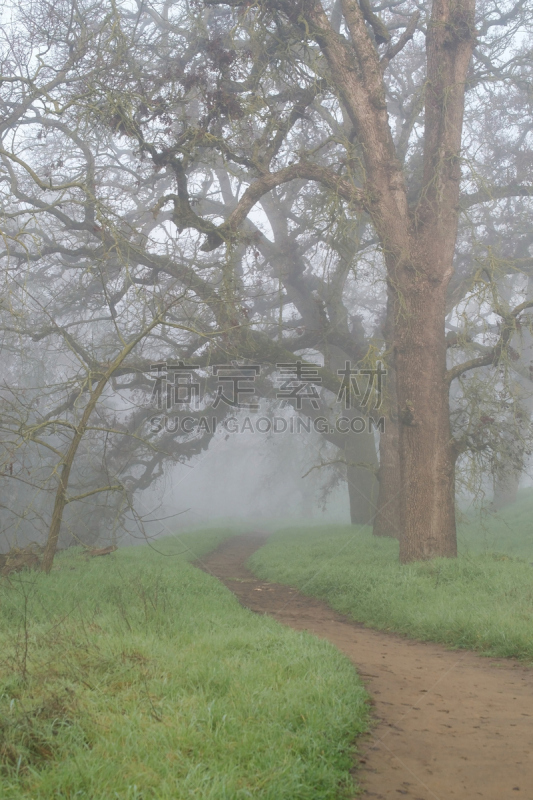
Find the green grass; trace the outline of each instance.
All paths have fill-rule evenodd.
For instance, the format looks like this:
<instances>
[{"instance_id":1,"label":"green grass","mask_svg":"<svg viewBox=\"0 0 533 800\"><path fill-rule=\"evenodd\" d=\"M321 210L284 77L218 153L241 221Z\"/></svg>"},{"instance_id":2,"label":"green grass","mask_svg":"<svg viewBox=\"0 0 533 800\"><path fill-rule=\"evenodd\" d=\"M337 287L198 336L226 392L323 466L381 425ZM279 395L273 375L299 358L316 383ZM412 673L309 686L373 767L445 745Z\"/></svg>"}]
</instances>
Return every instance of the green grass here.
<instances>
[{"instance_id":1,"label":"green grass","mask_svg":"<svg viewBox=\"0 0 533 800\"><path fill-rule=\"evenodd\" d=\"M350 796L353 741L367 725L367 696L350 662L329 644L242 609L232 594L216 580L187 562L213 548L233 530L196 532L156 542L157 551L146 546L125 548L110 556L87 560L78 550L61 554L50 577L26 571L0 583L0 797L11 799L71 798L149 800L268 798L272 800L312 800Z\"/></svg>"},{"instance_id":2,"label":"green grass","mask_svg":"<svg viewBox=\"0 0 533 800\"><path fill-rule=\"evenodd\" d=\"M398 544L395 540L373 537L370 528L346 526L323 526L319 528L292 528L279 531L251 558L249 565L259 577L295 586L305 594L323 598L331 607L370 627L401 633L416 639L441 642L455 648L470 648L494 656L515 657L533 662L533 568L529 561L501 554L503 542L498 539L498 552L479 552L484 537L469 527L469 545L458 559L441 559L401 566L398 560Z\"/></svg>"}]
</instances>

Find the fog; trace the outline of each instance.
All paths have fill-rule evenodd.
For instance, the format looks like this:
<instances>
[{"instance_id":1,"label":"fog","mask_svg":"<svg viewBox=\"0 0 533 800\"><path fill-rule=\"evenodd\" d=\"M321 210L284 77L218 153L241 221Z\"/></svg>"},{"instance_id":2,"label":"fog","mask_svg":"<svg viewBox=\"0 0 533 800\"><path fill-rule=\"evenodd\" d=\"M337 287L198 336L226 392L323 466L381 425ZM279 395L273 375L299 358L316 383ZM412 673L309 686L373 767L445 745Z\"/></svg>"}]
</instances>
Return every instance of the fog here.
<instances>
[{"instance_id":1,"label":"fog","mask_svg":"<svg viewBox=\"0 0 533 800\"><path fill-rule=\"evenodd\" d=\"M207 450L188 464L173 466L155 488L142 493L137 499L139 513L144 515L143 523L147 536L156 538L184 528L234 522L245 523L253 529L263 525L330 522L349 523L350 515L347 485L341 474L332 467L317 469L304 476L320 458L321 444L319 437L312 434L304 437L289 433L277 435L245 432L221 436L213 441ZM130 540L142 542L144 538L137 535ZM167 518L159 522L150 522L161 517Z\"/></svg>"}]
</instances>

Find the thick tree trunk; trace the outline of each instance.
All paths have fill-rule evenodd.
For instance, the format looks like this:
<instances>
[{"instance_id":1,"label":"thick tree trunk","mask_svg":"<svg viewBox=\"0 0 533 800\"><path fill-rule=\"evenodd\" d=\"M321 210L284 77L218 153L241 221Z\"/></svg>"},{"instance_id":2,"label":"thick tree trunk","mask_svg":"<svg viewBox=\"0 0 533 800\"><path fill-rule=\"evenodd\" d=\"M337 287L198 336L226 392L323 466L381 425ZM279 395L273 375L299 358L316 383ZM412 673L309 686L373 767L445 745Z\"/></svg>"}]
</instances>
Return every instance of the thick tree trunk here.
<instances>
[{"instance_id":1,"label":"thick tree trunk","mask_svg":"<svg viewBox=\"0 0 533 800\"><path fill-rule=\"evenodd\" d=\"M460 154L464 110L465 83L475 39L474 14L476 0L434 0L427 35L427 80L425 96L425 126L423 188L419 203L410 220L410 246L385 254L397 299L397 310L394 334L394 349L400 428L400 444L402 532L400 543L401 563L437 557L454 557L457 553L454 494L455 452L451 435L449 413L449 379L446 362L445 321L447 288L452 275L457 232L459 190L461 177Z\"/></svg>"},{"instance_id":2,"label":"thick tree trunk","mask_svg":"<svg viewBox=\"0 0 533 800\"><path fill-rule=\"evenodd\" d=\"M342 7L353 50L334 35L320 6L312 4L312 21L320 31L317 40L328 62L337 89L353 121L364 151L366 178L371 194L368 210L378 233L387 265L389 284L395 295L394 356L398 395L400 471L402 481L400 558L402 562L457 555L454 504L454 458L449 419L449 387L446 373L445 314L447 287L452 274L457 228L461 172L460 153L464 107L465 83L475 39L475 0L434 0L427 31L427 79L425 93L425 132L422 188L416 207L409 207L404 174L391 137L381 67L358 3L351 0L342 0Z\"/></svg>"},{"instance_id":3,"label":"thick tree trunk","mask_svg":"<svg viewBox=\"0 0 533 800\"><path fill-rule=\"evenodd\" d=\"M401 504L402 535L400 541L400 559L402 563L439 557L452 557L457 555L454 492L454 473L455 457L449 421L449 393L446 372L446 346L444 332L446 288L447 282L432 281L418 272L411 282L411 290L405 314L399 314L395 325L395 355L399 420L399 447L402 481Z\"/></svg>"}]
</instances>

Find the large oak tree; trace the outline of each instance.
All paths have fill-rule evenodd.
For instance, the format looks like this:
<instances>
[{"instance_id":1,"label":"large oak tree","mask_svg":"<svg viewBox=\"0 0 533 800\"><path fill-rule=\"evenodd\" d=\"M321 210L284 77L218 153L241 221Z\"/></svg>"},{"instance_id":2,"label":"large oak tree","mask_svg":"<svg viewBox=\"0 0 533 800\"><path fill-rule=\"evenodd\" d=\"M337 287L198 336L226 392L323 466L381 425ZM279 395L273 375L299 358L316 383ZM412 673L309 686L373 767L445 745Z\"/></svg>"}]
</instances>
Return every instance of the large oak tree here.
<instances>
[{"instance_id":1,"label":"large oak tree","mask_svg":"<svg viewBox=\"0 0 533 800\"><path fill-rule=\"evenodd\" d=\"M274 173L266 167L246 191L236 211L220 233L210 232L208 246L215 247L233 232L260 195L281 181L304 177L330 186L370 217L381 246L391 293L391 341L394 359L399 425L399 451L401 486L401 560L406 561L456 555L454 492L454 469L456 454L450 428L449 387L451 379L461 373L459 367L447 372L445 326L449 285L452 278L460 208L462 135L467 84L473 51L478 41L475 0L435 0L424 21L425 51L425 73L420 101L423 108L423 151L418 172L406 171L391 130L384 73L393 58L412 36L418 23L418 13L414 14L402 35L392 45L388 29L365 1L342 0L331 8L316 0L267 0L255 5L239 0L206 0L206 5L236 6L242 26L269 27L285 38L287 49L299 49L298 58L318 80L325 80L352 124L354 148L346 147L344 177L307 158ZM512 12L495 23L504 27ZM358 159L360 170L349 168Z\"/></svg>"}]
</instances>

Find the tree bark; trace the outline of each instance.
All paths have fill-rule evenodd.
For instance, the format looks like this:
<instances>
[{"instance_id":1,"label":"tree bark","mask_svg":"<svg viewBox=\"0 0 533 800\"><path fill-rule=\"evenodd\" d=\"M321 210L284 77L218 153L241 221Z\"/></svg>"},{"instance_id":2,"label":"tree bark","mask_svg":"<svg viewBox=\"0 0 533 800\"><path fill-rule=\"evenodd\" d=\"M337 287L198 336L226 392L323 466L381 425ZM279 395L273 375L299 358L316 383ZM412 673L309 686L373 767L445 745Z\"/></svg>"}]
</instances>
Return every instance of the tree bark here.
<instances>
[{"instance_id":1,"label":"tree bark","mask_svg":"<svg viewBox=\"0 0 533 800\"><path fill-rule=\"evenodd\" d=\"M439 557L453 557L457 555L454 491L454 452L450 427L448 389L446 373L446 347L444 329L446 285L442 284L435 289L428 281L421 281L422 285L417 291L412 287L405 315L397 320L395 332L395 356L399 417L399 451L402 485L400 496L402 528L400 543L400 559L402 563Z\"/></svg>"},{"instance_id":2,"label":"tree bark","mask_svg":"<svg viewBox=\"0 0 533 800\"><path fill-rule=\"evenodd\" d=\"M449 385L446 366L445 320L447 288L452 275L458 223L458 207L461 172L459 155L461 146L466 78L475 40L474 20L475 0L435 0L427 33L427 81L426 90L423 191L413 216L409 259L392 265L391 273L396 287L398 312L395 322L394 345L400 427L400 459L402 478L402 535L400 545L400 561L405 562L442 556L452 557L457 555L454 494L455 454L451 435L449 413Z\"/></svg>"}]
</instances>

